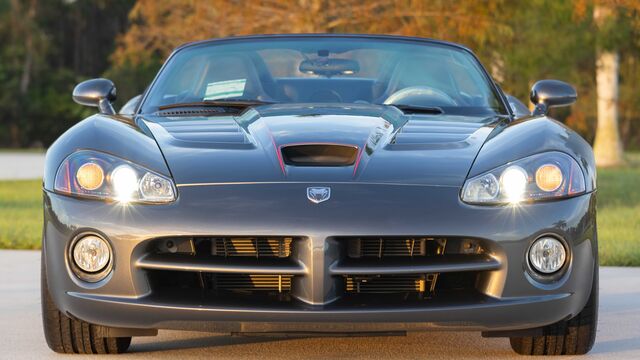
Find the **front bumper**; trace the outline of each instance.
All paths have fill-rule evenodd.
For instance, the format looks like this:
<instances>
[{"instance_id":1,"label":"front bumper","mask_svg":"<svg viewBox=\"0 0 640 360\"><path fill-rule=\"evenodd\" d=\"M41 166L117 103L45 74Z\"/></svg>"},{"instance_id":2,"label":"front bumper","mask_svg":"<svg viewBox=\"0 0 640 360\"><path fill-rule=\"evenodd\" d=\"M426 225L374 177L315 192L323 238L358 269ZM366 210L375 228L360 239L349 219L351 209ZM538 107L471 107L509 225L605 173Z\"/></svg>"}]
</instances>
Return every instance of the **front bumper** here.
<instances>
[{"instance_id":1,"label":"front bumper","mask_svg":"<svg viewBox=\"0 0 640 360\"><path fill-rule=\"evenodd\" d=\"M543 326L573 316L583 308L590 293L597 250L595 228L595 193L564 200L512 207L483 207L461 204L456 187L416 186L380 184L322 184L280 183L276 184L246 184L179 187L179 200L170 205L122 205L70 198L45 191L45 231L44 246L49 289L59 309L90 323L123 328L183 329L230 332L349 331L399 331L432 329L513 330ZM146 244L153 239L177 236L211 236L215 235L254 236L296 235L306 239L297 251L302 270L296 295L297 301L278 304L183 296L158 296L150 286L146 272L138 266L145 254ZM333 238L343 236L413 236L418 235L481 238L490 248L491 257L499 263L497 267L482 273L477 282L478 296L442 298L435 301L410 302L392 305L374 301L353 305L340 298L334 269L338 255ZM85 231L98 232L110 241L114 251L113 272L106 280L96 284L83 283L69 269L66 255L71 239ZM526 274L526 250L539 235L551 233L563 238L570 250L570 264L565 274L553 283L538 283ZM332 199L320 204L313 204L306 199L306 186L332 186Z\"/></svg>"}]
</instances>

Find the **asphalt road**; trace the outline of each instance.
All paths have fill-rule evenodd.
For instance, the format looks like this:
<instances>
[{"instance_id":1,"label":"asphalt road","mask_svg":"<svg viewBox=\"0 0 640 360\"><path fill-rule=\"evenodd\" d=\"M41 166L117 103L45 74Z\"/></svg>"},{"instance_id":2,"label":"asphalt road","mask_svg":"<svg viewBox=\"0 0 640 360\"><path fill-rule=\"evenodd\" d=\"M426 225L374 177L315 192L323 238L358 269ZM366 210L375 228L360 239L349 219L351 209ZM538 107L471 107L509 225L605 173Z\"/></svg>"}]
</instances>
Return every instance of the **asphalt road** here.
<instances>
[{"instance_id":1,"label":"asphalt road","mask_svg":"<svg viewBox=\"0 0 640 360\"><path fill-rule=\"evenodd\" d=\"M135 338L129 353L117 359L135 358L174 359L190 358L217 359L340 359L345 358L376 359L526 359L512 353L507 339L483 339L479 333L441 332L414 334L403 337L275 339L234 337L215 334L161 331L158 337ZM47 348L41 331L39 288L39 252L29 251L0 251L0 359L76 359L80 356L57 356ZM600 319L596 347L587 357L575 357L583 359L640 359L640 268L602 268L601 275Z\"/></svg>"},{"instance_id":2,"label":"asphalt road","mask_svg":"<svg viewBox=\"0 0 640 360\"><path fill-rule=\"evenodd\" d=\"M5 152L0 152L0 180L34 179L42 178L44 169L44 153L35 152L33 153L27 152L23 153Z\"/></svg>"}]
</instances>

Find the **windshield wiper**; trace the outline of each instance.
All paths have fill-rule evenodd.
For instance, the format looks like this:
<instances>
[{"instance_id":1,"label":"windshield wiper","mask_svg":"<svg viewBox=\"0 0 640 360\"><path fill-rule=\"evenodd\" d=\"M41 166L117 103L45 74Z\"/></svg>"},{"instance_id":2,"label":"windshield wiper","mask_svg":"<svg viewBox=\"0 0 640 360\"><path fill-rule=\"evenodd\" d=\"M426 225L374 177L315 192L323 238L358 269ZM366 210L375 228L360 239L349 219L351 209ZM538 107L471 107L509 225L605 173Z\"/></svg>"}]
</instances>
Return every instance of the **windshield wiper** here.
<instances>
[{"instance_id":1,"label":"windshield wiper","mask_svg":"<svg viewBox=\"0 0 640 360\"><path fill-rule=\"evenodd\" d=\"M212 107L235 108L241 110L254 106L274 104L274 102L263 101L257 100L206 100L204 101L198 102L178 103L165 105L157 107L160 110L164 110L177 108L190 107Z\"/></svg>"},{"instance_id":2,"label":"windshield wiper","mask_svg":"<svg viewBox=\"0 0 640 360\"><path fill-rule=\"evenodd\" d=\"M436 115L445 113L442 108L436 107L431 107L411 105L397 104L390 104L390 106L394 106L401 111L406 114L431 114Z\"/></svg>"}]
</instances>

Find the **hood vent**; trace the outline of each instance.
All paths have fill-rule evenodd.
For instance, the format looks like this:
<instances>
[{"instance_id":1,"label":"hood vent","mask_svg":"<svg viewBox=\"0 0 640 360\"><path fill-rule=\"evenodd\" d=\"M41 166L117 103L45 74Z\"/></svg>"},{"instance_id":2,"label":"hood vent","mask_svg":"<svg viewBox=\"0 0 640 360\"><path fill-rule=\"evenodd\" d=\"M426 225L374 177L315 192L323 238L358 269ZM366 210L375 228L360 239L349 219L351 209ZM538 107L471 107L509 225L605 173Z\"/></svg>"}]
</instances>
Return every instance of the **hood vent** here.
<instances>
[{"instance_id":1,"label":"hood vent","mask_svg":"<svg viewBox=\"0 0 640 360\"><path fill-rule=\"evenodd\" d=\"M351 145L329 144L303 144L299 145L290 145L281 147L282 157L285 164L295 166L350 166L354 164L358 156L358 147Z\"/></svg>"}]
</instances>

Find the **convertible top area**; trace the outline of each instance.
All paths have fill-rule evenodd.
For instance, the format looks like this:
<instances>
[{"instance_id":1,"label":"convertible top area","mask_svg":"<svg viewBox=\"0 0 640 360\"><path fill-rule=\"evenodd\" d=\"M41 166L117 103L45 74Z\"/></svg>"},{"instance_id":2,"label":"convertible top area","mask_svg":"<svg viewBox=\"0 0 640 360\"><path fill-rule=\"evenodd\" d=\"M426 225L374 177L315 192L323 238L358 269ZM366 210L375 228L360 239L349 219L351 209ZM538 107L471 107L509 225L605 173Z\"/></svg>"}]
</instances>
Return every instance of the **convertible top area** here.
<instances>
[{"instance_id":1,"label":"convertible top area","mask_svg":"<svg viewBox=\"0 0 640 360\"><path fill-rule=\"evenodd\" d=\"M205 41L182 47L175 51L143 100L142 113L150 113L168 106L224 100L258 101L272 103L349 103L380 104L437 108L447 112L507 114L503 99L482 67L472 54L464 48L434 41L394 41L391 37L343 36L329 37L277 36L273 37L246 37L223 41Z\"/></svg>"}]
</instances>

